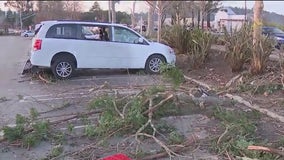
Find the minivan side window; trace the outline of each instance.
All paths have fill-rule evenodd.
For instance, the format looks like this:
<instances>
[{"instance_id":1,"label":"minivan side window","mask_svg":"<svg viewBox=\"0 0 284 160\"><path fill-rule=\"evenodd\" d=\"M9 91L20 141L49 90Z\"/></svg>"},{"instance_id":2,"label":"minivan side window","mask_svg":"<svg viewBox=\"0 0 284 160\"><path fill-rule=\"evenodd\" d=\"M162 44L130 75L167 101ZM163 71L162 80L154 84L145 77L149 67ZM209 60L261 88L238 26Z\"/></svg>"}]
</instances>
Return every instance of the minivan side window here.
<instances>
[{"instance_id":1,"label":"minivan side window","mask_svg":"<svg viewBox=\"0 0 284 160\"><path fill-rule=\"evenodd\" d=\"M108 26L92 25L81 25L81 39L89 40L93 40L108 41L110 40L109 32L109 28Z\"/></svg>"},{"instance_id":2,"label":"minivan side window","mask_svg":"<svg viewBox=\"0 0 284 160\"><path fill-rule=\"evenodd\" d=\"M115 42L130 43L138 43L139 36L130 30L127 29L122 27L116 27L115 25L114 30L114 37L113 41Z\"/></svg>"},{"instance_id":3,"label":"minivan side window","mask_svg":"<svg viewBox=\"0 0 284 160\"><path fill-rule=\"evenodd\" d=\"M72 39L77 39L77 25L73 24L57 24L59 25L55 25L49 28L48 32L47 30L46 38L55 38Z\"/></svg>"}]
</instances>

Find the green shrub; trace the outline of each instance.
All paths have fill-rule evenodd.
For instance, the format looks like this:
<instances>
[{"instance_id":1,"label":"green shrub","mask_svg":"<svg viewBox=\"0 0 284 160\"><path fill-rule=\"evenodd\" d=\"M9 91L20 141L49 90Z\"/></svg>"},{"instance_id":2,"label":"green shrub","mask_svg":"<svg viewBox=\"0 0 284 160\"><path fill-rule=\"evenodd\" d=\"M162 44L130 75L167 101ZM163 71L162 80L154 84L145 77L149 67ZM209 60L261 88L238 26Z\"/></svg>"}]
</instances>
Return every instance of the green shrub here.
<instances>
[{"instance_id":1,"label":"green shrub","mask_svg":"<svg viewBox=\"0 0 284 160\"><path fill-rule=\"evenodd\" d=\"M177 54L184 54L188 53L190 49L189 47L191 40L191 38L190 31L186 30L187 29L183 26L179 25L173 25L175 26L165 28L164 32L162 36L163 41L168 45L173 48L175 49Z\"/></svg>"},{"instance_id":2,"label":"green shrub","mask_svg":"<svg viewBox=\"0 0 284 160\"><path fill-rule=\"evenodd\" d=\"M213 36L209 33L203 31L199 29L196 29L191 32L191 38L192 38L189 48L190 46L189 54L191 63L193 68L197 68L204 64L204 63L208 56L213 40Z\"/></svg>"},{"instance_id":3,"label":"green shrub","mask_svg":"<svg viewBox=\"0 0 284 160\"><path fill-rule=\"evenodd\" d=\"M225 47L226 48L225 53L225 58L227 62L230 66L233 72L237 72L242 70L244 64L251 58L252 44L252 30L251 26L247 25L242 26L239 30L236 29L231 32L233 33L229 33L226 29L224 29L225 33L224 37Z\"/></svg>"},{"instance_id":4,"label":"green shrub","mask_svg":"<svg viewBox=\"0 0 284 160\"><path fill-rule=\"evenodd\" d=\"M174 85L176 87L180 86L180 84L184 82L185 78L184 80L183 72L180 69L175 66L170 65L166 64L163 64L161 68L161 72L164 77L170 80Z\"/></svg>"},{"instance_id":5,"label":"green shrub","mask_svg":"<svg viewBox=\"0 0 284 160\"><path fill-rule=\"evenodd\" d=\"M275 47L276 42L275 40L271 38L266 36L262 36L260 41L259 42L254 44L255 46L256 51L254 52L255 54L252 54L251 65L251 66L250 70L252 74L258 74L263 72L266 67L267 63L268 59L269 61L269 56L271 55L273 50ZM252 52L253 53L253 49Z\"/></svg>"},{"instance_id":6,"label":"green shrub","mask_svg":"<svg viewBox=\"0 0 284 160\"><path fill-rule=\"evenodd\" d=\"M212 44L214 38L212 37L214 36L209 33L207 33L199 29L195 29L191 30L188 29L184 26L178 25L174 25L174 26L166 28L164 33L162 37L164 42L168 45L175 49L176 53L179 54L185 54L189 56L190 65L189 67L193 68L197 68L204 64L205 61L208 56L208 54Z\"/></svg>"}]
</instances>

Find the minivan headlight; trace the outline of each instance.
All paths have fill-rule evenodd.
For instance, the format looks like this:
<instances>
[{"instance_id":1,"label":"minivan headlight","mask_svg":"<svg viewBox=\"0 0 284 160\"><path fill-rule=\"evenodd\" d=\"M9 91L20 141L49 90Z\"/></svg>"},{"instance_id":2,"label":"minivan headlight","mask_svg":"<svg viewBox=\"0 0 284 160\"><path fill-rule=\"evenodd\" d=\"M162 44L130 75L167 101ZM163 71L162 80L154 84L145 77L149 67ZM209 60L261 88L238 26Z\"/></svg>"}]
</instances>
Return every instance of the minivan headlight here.
<instances>
[{"instance_id":1,"label":"minivan headlight","mask_svg":"<svg viewBox=\"0 0 284 160\"><path fill-rule=\"evenodd\" d=\"M175 54L173 49L171 48L169 48L169 53L171 54Z\"/></svg>"}]
</instances>

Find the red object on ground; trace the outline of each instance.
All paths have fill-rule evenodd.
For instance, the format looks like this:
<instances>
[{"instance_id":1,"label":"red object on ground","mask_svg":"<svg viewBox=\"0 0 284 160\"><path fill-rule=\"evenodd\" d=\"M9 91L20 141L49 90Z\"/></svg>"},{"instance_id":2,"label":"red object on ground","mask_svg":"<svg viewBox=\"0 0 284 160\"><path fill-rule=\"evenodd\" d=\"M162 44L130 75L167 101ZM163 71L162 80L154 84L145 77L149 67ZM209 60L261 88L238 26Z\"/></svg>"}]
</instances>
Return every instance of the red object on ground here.
<instances>
[{"instance_id":1,"label":"red object on ground","mask_svg":"<svg viewBox=\"0 0 284 160\"><path fill-rule=\"evenodd\" d=\"M114 154L116 155L112 155L101 159L102 160L131 160L129 157L123 154Z\"/></svg>"}]
</instances>

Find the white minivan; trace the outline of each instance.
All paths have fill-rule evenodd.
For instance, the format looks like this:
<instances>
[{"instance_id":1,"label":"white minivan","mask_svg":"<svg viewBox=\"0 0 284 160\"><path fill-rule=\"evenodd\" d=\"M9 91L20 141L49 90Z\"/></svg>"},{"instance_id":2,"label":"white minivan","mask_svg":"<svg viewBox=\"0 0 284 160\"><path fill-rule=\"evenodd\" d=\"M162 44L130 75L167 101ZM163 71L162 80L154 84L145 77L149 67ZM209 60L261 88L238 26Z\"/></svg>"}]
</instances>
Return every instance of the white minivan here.
<instances>
[{"instance_id":1,"label":"white minivan","mask_svg":"<svg viewBox=\"0 0 284 160\"><path fill-rule=\"evenodd\" d=\"M33 66L40 67L47 67L51 69L55 77L59 79L66 79L70 78L76 69L98 69L102 68L115 69L144 69L148 73L160 73L160 67L162 63L175 64L176 58L175 54L172 48L163 44L149 41L145 38L135 31L125 26L117 24L91 22L73 21L44 21L38 29L35 36L32 41L32 45L30 61Z\"/></svg>"}]
</instances>

